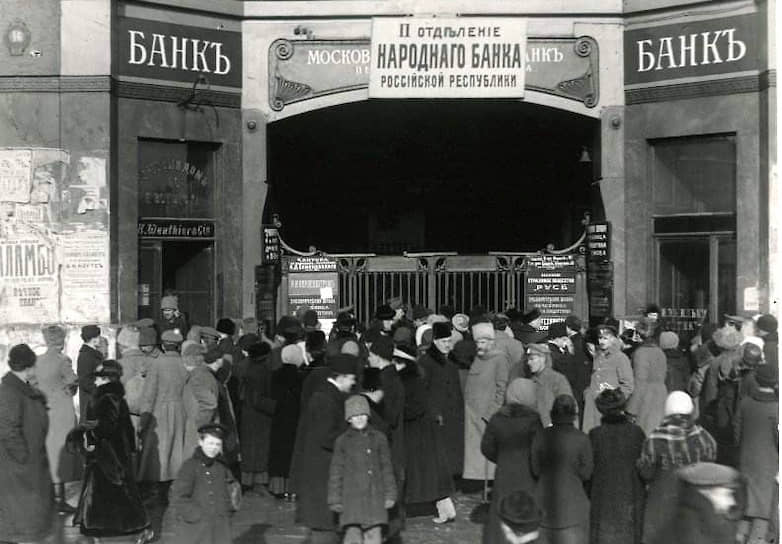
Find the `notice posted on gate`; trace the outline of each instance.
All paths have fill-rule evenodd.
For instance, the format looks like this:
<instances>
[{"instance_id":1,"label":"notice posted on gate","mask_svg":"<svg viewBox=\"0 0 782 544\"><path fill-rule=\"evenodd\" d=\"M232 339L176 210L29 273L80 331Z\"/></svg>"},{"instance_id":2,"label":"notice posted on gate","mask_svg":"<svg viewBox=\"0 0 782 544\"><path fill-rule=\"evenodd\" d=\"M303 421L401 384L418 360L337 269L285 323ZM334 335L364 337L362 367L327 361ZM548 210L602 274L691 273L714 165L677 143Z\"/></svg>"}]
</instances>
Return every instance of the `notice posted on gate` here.
<instances>
[{"instance_id":1,"label":"notice posted on gate","mask_svg":"<svg viewBox=\"0 0 782 544\"><path fill-rule=\"evenodd\" d=\"M323 256L314 256L312 257L292 257L284 259L284 271L287 271L288 303L289 313L293 313L302 306L306 306L311 309L317 311L319 320L324 321L336 319L338 304L339 282L336 259Z\"/></svg>"},{"instance_id":2,"label":"notice posted on gate","mask_svg":"<svg viewBox=\"0 0 782 544\"><path fill-rule=\"evenodd\" d=\"M520 98L524 95L527 23L525 19L489 18L406 18L374 18L372 25L369 97L376 98Z\"/></svg>"},{"instance_id":3,"label":"notice posted on gate","mask_svg":"<svg viewBox=\"0 0 782 544\"><path fill-rule=\"evenodd\" d=\"M574 255L535 255L527 258L526 290L525 295L526 303L524 308L529 309L536 307L540 311L542 319L539 329L545 331L551 323L562 321L575 310L577 268Z\"/></svg>"}]
</instances>

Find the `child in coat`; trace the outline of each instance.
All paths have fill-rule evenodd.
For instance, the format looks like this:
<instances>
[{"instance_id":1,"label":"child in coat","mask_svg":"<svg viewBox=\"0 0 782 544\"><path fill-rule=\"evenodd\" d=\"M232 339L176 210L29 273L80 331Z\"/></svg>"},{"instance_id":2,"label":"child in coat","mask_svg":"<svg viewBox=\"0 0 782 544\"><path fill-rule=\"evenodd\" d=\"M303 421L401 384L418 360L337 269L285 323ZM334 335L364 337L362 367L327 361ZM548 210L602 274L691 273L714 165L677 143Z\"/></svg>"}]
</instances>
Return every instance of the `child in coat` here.
<instances>
[{"instance_id":1,"label":"child in coat","mask_svg":"<svg viewBox=\"0 0 782 544\"><path fill-rule=\"evenodd\" d=\"M237 509L237 493L240 493L240 487L222 455L223 440L226 434L226 428L219 424L202 425L198 430L199 439L193 457L184 462L172 486L170 503L175 515L175 542L186 544L223 544L232 541L231 530L231 517Z\"/></svg>"},{"instance_id":2,"label":"child in coat","mask_svg":"<svg viewBox=\"0 0 782 544\"><path fill-rule=\"evenodd\" d=\"M356 394L345 401L345 417L351 427L336 439L331 465L328 490L328 503L330 508L340 516L340 527L345 531L344 544L380 544L382 540L382 526L388 523L388 510L396 503L397 492L387 439L384 434L368 425L370 409L365 397Z\"/></svg>"}]
</instances>

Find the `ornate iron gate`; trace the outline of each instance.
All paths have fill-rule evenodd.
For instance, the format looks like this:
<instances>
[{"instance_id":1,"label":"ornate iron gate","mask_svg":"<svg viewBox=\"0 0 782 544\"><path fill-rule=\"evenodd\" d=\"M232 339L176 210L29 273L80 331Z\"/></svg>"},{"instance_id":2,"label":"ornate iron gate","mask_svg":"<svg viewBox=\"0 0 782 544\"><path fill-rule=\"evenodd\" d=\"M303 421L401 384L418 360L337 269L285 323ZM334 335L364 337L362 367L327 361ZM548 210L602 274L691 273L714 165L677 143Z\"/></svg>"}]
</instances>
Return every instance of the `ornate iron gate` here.
<instances>
[{"instance_id":1,"label":"ornate iron gate","mask_svg":"<svg viewBox=\"0 0 782 544\"><path fill-rule=\"evenodd\" d=\"M468 256L433 254L410 254L403 256L337 255L340 284L340 306L354 306L358 321L369 322L376 307L395 297L400 297L408 304L421 304L434 310L445 304L452 306L456 312L467 312L478 304L494 312L523 304L524 284L524 254L512 254L477 256Z\"/></svg>"}]
</instances>

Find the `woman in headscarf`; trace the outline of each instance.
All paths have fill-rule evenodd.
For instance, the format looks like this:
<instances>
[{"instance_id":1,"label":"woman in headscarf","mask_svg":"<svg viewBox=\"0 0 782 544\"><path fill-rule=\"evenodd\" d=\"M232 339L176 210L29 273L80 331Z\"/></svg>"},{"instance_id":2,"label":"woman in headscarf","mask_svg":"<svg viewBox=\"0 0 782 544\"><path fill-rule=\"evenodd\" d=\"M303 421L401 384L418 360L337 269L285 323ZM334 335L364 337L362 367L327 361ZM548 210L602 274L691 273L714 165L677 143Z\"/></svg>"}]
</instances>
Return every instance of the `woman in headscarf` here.
<instances>
[{"instance_id":1,"label":"woman in headscarf","mask_svg":"<svg viewBox=\"0 0 782 544\"><path fill-rule=\"evenodd\" d=\"M550 414L552 425L536 435L532 446L531 461L532 474L537 476L536 499L544 514L540 531L541 542L548 544L585 544L589 537L590 505L583 483L591 478L593 467L593 458L589 438L573 426L577 416L577 405L573 396L561 395L556 398Z\"/></svg>"},{"instance_id":2,"label":"woman in headscarf","mask_svg":"<svg viewBox=\"0 0 782 544\"><path fill-rule=\"evenodd\" d=\"M108 537L140 533L137 540L139 544L150 541L154 535L149 529L150 523L136 484L133 456L136 448L135 433L127 404L124 399L124 388L121 383L122 367L114 360L105 360L95 370L95 394L87 410L87 421L82 424L87 461L79 504L73 523L79 526L83 535L95 537Z\"/></svg>"},{"instance_id":3,"label":"woman in headscarf","mask_svg":"<svg viewBox=\"0 0 782 544\"><path fill-rule=\"evenodd\" d=\"M49 425L46 440L46 447L54 488L55 502L60 513L72 513L76 510L65 501L65 483L79 479L81 460L65 448L65 438L76 424L76 416L73 401L78 385L78 378L73 370L70 358L62 353L65 342L65 330L57 325L52 325L43 329L43 334L48 350L38 357L36 363L36 374L39 389L46 395L49 412Z\"/></svg>"},{"instance_id":4,"label":"woman in headscarf","mask_svg":"<svg viewBox=\"0 0 782 544\"><path fill-rule=\"evenodd\" d=\"M644 443L641 456L636 463L641 476L647 483L648 487L644 515L644 524L642 540L645 544L655 543L658 533L676 517L675 507L678 483L675 472L678 468L700 462L714 461L717 453L717 444L709 432L692 422L693 402L687 393L676 391L668 395L664 408L664 418L661 424L651 432Z\"/></svg>"},{"instance_id":5,"label":"woman in headscarf","mask_svg":"<svg viewBox=\"0 0 782 544\"><path fill-rule=\"evenodd\" d=\"M481 450L485 457L496 464L495 483L487 522L483 529L482 544L505 544L505 536L502 530L498 513L498 506L504 497L515 491L522 490L532 494L535 488L535 481L531 472L530 457L530 450L535 437L543 428L536 407L536 385L531 379L517 378L510 383L506 392L506 403L489 421L481 443Z\"/></svg>"},{"instance_id":6,"label":"woman in headscarf","mask_svg":"<svg viewBox=\"0 0 782 544\"><path fill-rule=\"evenodd\" d=\"M596 397L596 405L602 416L601 425L592 429L589 434L594 460L590 497L591 503L590 544L641 544L644 492L644 485L636 468L636 462L640 455L646 437L642 429L630 421L624 410L626 399L620 389L606 389Z\"/></svg>"},{"instance_id":7,"label":"woman in headscarf","mask_svg":"<svg viewBox=\"0 0 782 544\"><path fill-rule=\"evenodd\" d=\"M634 391L634 380L632 368L629 359L622 352L622 342L618 339L616 328L611 325L601 325L597 327L598 343L593 363L593 371L589 387L584 391L584 414L582 430L586 433L600 424L600 414L595 405L595 399L602 390L619 388L627 399Z\"/></svg>"},{"instance_id":8,"label":"woman in headscarf","mask_svg":"<svg viewBox=\"0 0 782 544\"><path fill-rule=\"evenodd\" d=\"M304 375L300 369L305 363L304 356L298 346L292 345L282 349L282 365L271 374L271 395L276 404L275 411L272 417L270 435L269 474L270 478L269 491L277 497L292 502L296 496L289 488L290 469L300 415L302 386ZM261 343L250 347L251 356L259 356L268 351L265 344Z\"/></svg>"},{"instance_id":9,"label":"woman in headscarf","mask_svg":"<svg viewBox=\"0 0 782 544\"><path fill-rule=\"evenodd\" d=\"M634 390L627 403L626 410L635 417L638 424L648 435L663 419L663 408L667 394L667 389L665 382L667 371L667 362L665 354L659 346L655 329L655 322L643 321L637 325L636 330L643 341L632 354L632 364L634 372Z\"/></svg>"}]
</instances>

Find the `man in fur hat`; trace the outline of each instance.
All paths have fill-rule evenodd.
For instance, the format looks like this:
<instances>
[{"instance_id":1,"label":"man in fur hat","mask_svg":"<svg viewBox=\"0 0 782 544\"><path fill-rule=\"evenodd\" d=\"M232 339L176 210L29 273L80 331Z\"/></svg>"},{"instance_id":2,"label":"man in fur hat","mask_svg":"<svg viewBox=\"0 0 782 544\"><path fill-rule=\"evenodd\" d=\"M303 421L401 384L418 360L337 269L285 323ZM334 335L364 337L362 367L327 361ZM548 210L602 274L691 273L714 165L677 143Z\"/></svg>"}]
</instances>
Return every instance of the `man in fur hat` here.
<instances>
[{"instance_id":1,"label":"man in fur hat","mask_svg":"<svg viewBox=\"0 0 782 544\"><path fill-rule=\"evenodd\" d=\"M541 321L541 312L536 308L535 308L521 315L519 319L521 323L514 330L514 336L526 346L530 344L542 342L546 340L546 334L538 331Z\"/></svg>"}]
</instances>

